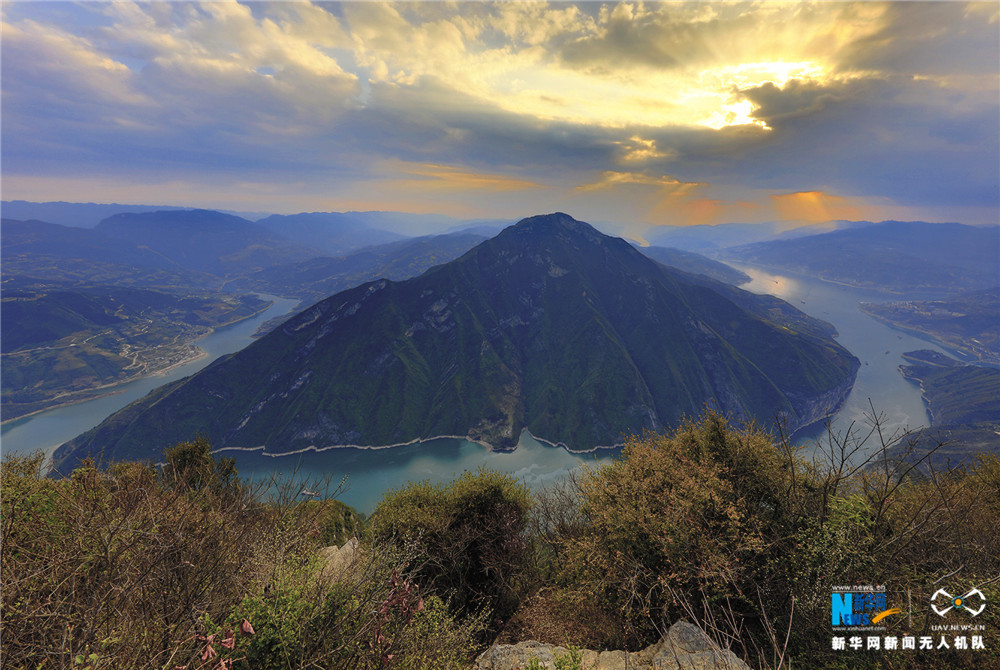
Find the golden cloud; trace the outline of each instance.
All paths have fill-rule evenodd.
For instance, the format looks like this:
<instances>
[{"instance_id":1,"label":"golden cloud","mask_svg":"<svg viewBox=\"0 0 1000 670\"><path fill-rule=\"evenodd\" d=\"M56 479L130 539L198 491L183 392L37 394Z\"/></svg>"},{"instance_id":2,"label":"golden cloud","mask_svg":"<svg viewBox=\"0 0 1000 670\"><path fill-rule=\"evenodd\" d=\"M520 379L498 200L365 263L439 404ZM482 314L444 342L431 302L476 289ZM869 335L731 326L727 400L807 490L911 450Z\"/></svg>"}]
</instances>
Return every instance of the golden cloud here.
<instances>
[{"instance_id":1,"label":"golden cloud","mask_svg":"<svg viewBox=\"0 0 1000 670\"><path fill-rule=\"evenodd\" d=\"M862 218L860 204L853 202L847 198L826 193L822 191L808 191L774 195L770 196L773 203L781 219L788 221L798 221L812 223L817 223L840 219L857 219Z\"/></svg>"},{"instance_id":2,"label":"golden cloud","mask_svg":"<svg viewBox=\"0 0 1000 670\"><path fill-rule=\"evenodd\" d=\"M698 182L683 182L669 175L654 176L636 172L609 171L603 172L598 181L576 187L576 191L588 192L609 189L621 186L632 185L650 186L655 187L658 192L673 195L686 195L696 188L705 184Z\"/></svg>"},{"instance_id":3,"label":"golden cloud","mask_svg":"<svg viewBox=\"0 0 1000 670\"><path fill-rule=\"evenodd\" d=\"M386 166L392 171L412 176L408 178L401 178L398 183L402 188L411 188L424 191L428 189L448 191L485 191L498 192L545 188L543 184L506 175L474 172L453 166L426 163L420 164L397 161L389 161Z\"/></svg>"}]
</instances>

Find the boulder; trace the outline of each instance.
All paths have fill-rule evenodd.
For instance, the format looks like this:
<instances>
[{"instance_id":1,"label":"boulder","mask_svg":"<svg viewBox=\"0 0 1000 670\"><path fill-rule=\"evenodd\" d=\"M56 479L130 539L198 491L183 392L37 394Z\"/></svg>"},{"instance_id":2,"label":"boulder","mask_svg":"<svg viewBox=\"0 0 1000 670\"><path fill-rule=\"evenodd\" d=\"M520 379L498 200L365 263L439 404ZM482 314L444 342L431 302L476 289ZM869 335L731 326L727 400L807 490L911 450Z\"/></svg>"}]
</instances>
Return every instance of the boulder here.
<instances>
[{"instance_id":1,"label":"boulder","mask_svg":"<svg viewBox=\"0 0 1000 670\"><path fill-rule=\"evenodd\" d=\"M343 577L348 569L352 567L359 554L358 547L358 541L355 537L345 543L342 547L332 546L324 547L319 550L319 554L324 561L324 565L322 571L322 575L334 578L339 578Z\"/></svg>"},{"instance_id":2,"label":"boulder","mask_svg":"<svg viewBox=\"0 0 1000 670\"><path fill-rule=\"evenodd\" d=\"M681 621L671 626L652 659L652 668L658 669L681 670L751 670L748 666L731 651L719 648L700 627L687 622Z\"/></svg>"},{"instance_id":3,"label":"boulder","mask_svg":"<svg viewBox=\"0 0 1000 670\"><path fill-rule=\"evenodd\" d=\"M663 640L639 652L581 650L582 670L752 670L731 651L721 649L698 626L685 622L679 622L671 626ZM535 641L526 641L511 645L495 645L479 656L475 665L476 670L524 670L534 658L545 669L554 669L557 658L566 656L570 653L568 649Z\"/></svg>"}]
</instances>

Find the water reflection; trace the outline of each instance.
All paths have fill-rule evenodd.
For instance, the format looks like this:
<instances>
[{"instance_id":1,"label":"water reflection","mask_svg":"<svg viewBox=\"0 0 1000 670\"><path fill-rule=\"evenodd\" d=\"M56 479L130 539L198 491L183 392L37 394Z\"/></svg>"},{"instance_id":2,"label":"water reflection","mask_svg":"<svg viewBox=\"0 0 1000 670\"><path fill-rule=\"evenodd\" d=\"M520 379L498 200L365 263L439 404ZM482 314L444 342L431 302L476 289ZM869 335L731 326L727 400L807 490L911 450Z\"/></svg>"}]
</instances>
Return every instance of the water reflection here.
<instances>
[{"instance_id":1,"label":"water reflection","mask_svg":"<svg viewBox=\"0 0 1000 670\"><path fill-rule=\"evenodd\" d=\"M770 294L790 302L798 298L802 290L801 283L790 277L772 274L756 268L745 267L741 270L751 277L751 281L739 287L745 290L759 294Z\"/></svg>"},{"instance_id":2,"label":"water reflection","mask_svg":"<svg viewBox=\"0 0 1000 670\"><path fill-rule=\"evenodd\" d=\"M898 368L905 363L901 353L919 349L927 349L949 353L938 345L910 334L895 330L858 309L859 302L883 302L899 300L901 296L865 289L858 289L810 278L785 274L781 275L755 267L730 263L750 276L753 281L740 287L752 292L776 295L809 315L832 324L838 330L837 341L861 361L855 384L844 404L831 420L833 431L838 434L844 434L853 427L861 431L871 427L873 407L882 420L882 427L886 435L929 426L929 417L918 386L901 375ZM815 447L815 441L826 439L826 428L821 424L795 434L796 443ZM866 444L863 451L873 448L874 444Z\"/></svg>"}]
</instances>

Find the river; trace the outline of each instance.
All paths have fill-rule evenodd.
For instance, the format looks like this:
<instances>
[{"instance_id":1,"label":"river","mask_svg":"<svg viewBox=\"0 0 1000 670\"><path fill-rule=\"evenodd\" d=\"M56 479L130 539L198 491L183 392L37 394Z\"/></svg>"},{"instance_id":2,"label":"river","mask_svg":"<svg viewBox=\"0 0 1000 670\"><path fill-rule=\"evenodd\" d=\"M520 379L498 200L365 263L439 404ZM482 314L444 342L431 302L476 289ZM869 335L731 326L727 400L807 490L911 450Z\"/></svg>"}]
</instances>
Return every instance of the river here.
<instances>
[{"instance_id":1,"label":"river","mask_svg":"<svg viewBox=\"0 0 1000 670\"><path fill-rule=\"evenodd\" d=\"M858 309L859 302L887 302L905 299L898 295L848 287L810 278L781 274L735 263L729 263L751 276L752 281L740 287L755 293L768 293L783 299L811 316L832 323L838 330L837 341L857 357L861 364L854 387L841 408L829 421L834 434L844 435L853 426L860 431L871 427L872 407L879 415L883 434L887 436L929 425L929 417L918 385L905 379L897 369L904 361L901 353L921 349L928 349L956 356L955 352L951 352L927 340L892 328ZM797 443L813 448L827 433L825 425L817 425L800 431L794 436ZM878 445L870 442L863 451Z\"/></svg>"},{"instance_id":2,"label":"river","mask_svg":"<svg viewBox=\"0 0 1000 670\"><path fill-rule=\"evenodd\" d=\"M543 444L525 434L514 453L493 453L465 440L443 439L392 449L335 449L274 458L250 451L237 454L240 475L263 483L276 473L286 477L294 474L296 492L303 481L311 488L323 489L325 479L333 489L347 476L347 487L338 498L368 514L385 491L413 481L443 482L484 465L510 472L534 488L557 479L584 462L613 457L619 450L599 450L597 454L579 455ZM753 279L742 289L776 295L811 315L832 323L839 331L838 341L862 361L855 386L833 421L833 431L844 432L853 424L865 426L871 413L869 398L883 418L885 432L925 426L930 422L918 388L898 373L902 352L918 349L946 350L916 337L890 328L857 309L859 301L897 301L900 297L737 265ZM71 406L61 407L11 422L2 427L2 444L4 452L25 452L40 448L49 450L96 425L105 417L162 384L196 372L221 355L233 352L249 344L258 325L291 309L296 301L277 299L270 309L248 320L215 331L197 343L210 355L161 375L122 385L120 393ZM811 448L826 433L822 426L798 433L795 440Z\"/></svg>"}]
</instances>

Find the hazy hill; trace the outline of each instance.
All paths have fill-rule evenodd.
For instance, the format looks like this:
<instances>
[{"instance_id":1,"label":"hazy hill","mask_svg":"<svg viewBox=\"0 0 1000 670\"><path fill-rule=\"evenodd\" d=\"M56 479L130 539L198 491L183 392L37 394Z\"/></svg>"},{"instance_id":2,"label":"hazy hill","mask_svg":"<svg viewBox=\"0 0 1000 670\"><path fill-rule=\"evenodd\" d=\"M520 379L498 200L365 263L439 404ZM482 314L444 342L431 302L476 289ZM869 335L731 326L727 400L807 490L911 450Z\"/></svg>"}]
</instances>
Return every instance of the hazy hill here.
<instances>
[{"instance_id":1,"label":"hazy hill","mask_svg":"<svg viewBox=\"0 0 1000 670\"><path fill-rule=\"evenodd\" d=\"M100 222L94 231L109 237L130 242L148 249L185 268L219 275L246 274L259 269L280 263L306 259L317 255L314 251L260 225L238 217L209 210L170 210L145 213L126 213L114 215Z\"/></svg>"},{"instance_id":2,"label":"hazy hill","mask_svg":"<svg viewBox=\"0 0 1000 670\"><path fill-rule=\"evenodd\" d=\"M85 399L103 388L139 377L200 355L189 342L219 326L247 317L266 307L268 303L255 297L205 293L180 295L152 290L113 286L33 286L17 289L5 284L2 299L2 407L5 420L51 406Z\"/></svg>"},{"instance_id":3,"label":"hazy hill","mask_svg":"<svg viewBox=\"0 0 1000 670\"><path fill-rule=\"evenodd\" d=\"M270 452L285 452L314 445L383 445L442 435L462 435L503 448L514 445L523 427L544 439L582 449L619 442L626 433L676 424L684 415L699 415L707 404L733 415L768 420L778 412L787 414L790 430L828 415L852 386L859 361L830 339L794 329L792 320L775 323L748 312L710 286L712 280L676 273L649 259L621 239L608 237L562 213L526 219L457 259L404 282L380 280L345 291L320 302L245 349L184 380L162 387L59 449L61 463L102 449L113 459L152 454L188 435L203 434L217 447L265 445ZM757 297L730 287L750 302Z\"/></svg>"},{"instance_id":4,"label":"hazy hill","mask_svg":"<svg viewBox=\"0 0 1000 670\"><path fill-rule=\"evenodd\" d=\"M816 224L808 224L789 229L787 222L731 223L712 225L674 226L664 225L654 227L644 235L650 244L704 253L713 253L724 248L781 239L791 239L842 229L871 225L864 221L857 222L837 220Z\"/></svg>"},{"instance_id":5,"label":"hazy hill","mask_svg":"<svg viewBox=\"0 0 1000 670\"><path fill-rule=\"evenodd\" d=\"M0 231L0 249L5 290L15 278L21 284L30 279L30 284L38 281L98 283L147 287L162 286L185 286L206 287L220 283L216 278L181 267L174 261L128 240L117 239L94 230L71 227L39 221L21 221L4 219Z\"/></svg>"},{"instance_id":6,"label":"hazy hill","mask_svg":"<svg viewBox=\"0 0 1000 670\"><path fill-rule=\"evenodd\" d=\"M181 210L186 209L181 207L136 205L57 202L49 202L39 203L20 200L3 201L1 206L4 218L27 220L39 220L67 226L91 228L97 225L101 220L116 214L130 212L149 212L165 210Z\"/></svg>"},{"instance_id":7,"label":"hazy hill","mask_svg":"<svg viewBox=\"0 0 1000 670\"><path fill-rule=\"evenodd\" d=\"M371 226L362 215L355 213L315 212L290 215L273 215L262 219L257 222L262 227L314 250L314 256L338 256L365 247L404 239L403 235Z\"/></svg>"},{"instance_id":8,"label":"hazy hill","mask_svg":"<svg viewBox=\"0 0 1000 670\"><path fill-rule=\"evenodd\" d=\"M996 286L1000 267L1000 226L976 227L954 223L938 224L933 223L888 221L882 223L789 240L765 242L725 250L721 256L856 286L890 291L947 294Z\"/></svg>"},{"instance_id":9,"label":"hazy hill","mask_svg":"<svg viewBox=\"0 0 1000 670\"><path fill-rule=\"evenodd\" d=\"M701 274L729 284L739 285L750 281L750 276L725 264L711 259L699 254L681 249L666 247L649 246L637 248L645 255L665 265L693 274Z\"/></svg>"},{"instance_id":10,"label":"hazy hill","mask_svg":"<svg viewBox=\"0 0 1000 670\"><path fill-rule=\"evenodd\" d=\"M294 263L278 265L263 269L237 284L238 286L301 299L307 306L333 294L378 278L401 280L413 277L433 266L455 259L486 238L482 236L465 233L418 237L369 247L341 257L320 257Z\"/></svg>"}]
</instances>

